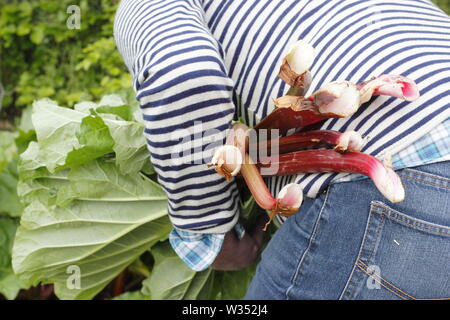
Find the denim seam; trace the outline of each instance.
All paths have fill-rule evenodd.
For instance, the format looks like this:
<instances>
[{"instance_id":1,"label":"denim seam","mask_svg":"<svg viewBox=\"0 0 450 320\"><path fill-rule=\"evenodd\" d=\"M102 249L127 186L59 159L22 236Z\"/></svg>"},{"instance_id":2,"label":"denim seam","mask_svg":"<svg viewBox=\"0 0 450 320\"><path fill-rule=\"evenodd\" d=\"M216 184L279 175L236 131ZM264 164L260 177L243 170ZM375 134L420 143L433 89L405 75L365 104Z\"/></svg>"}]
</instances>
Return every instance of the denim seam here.
<instances>
[{"instance_id":1,"label":"denim seam","mask_svg":"<svg viewBox=\"0 0 450 320\"><path fill-rule=\"evenodd\" d=\"M290 300L289 295L295 285L296 282L299 274L300 273L300 269L307 254L310 250L313 242L315 238L320 221L330 193L330 188L332 187L329 187L325 197L324 202L322 206L317 219L314 226L313 231L309 240L308 246L305 250L301 257L299 262L298 262L296 270L291 280L291 284L286 291L285 296L286 296L286 300Z\"/></svg>"},{"instance_id":2,"label":"denim seam","mask_svg":"<svg viewBox=\"0 0 450 320\"><path fill-rule=\"evenodd\" d=\"M450 190L450 187L445 186L440 184L434 183L424 180L417 178L416 178L402 174L398 174L402 177L415 181L430 185Z\"/></svg>"},{"instance_id":3,"label":"denim seam","mask_svg":"<svg viewBox=\"0 0 450 320\"><path fill-rule=\"evenodd\" d=\"M376 230L374 235L374 239L379 239L380 234L381 230L384 225L385 221L385 215L381 215L381 220ZM370 256L367 261L367 263L369 263L373 260L375 252L376 252L375 248L372 248L370 255ZM375 204L371 203L371 207L370 214L372 215L373 212L375 212L373 205ZM362 259L361 261L363 261Z\"/></svg>"},{"instance_id":4,"label":"denim seam","mask_svg":"<svg viewBox=\"0 0 450 320\"><path fill-rule=\"evenodd\" d=\"M370 278L371 278L381 285L384 288L398 297L403 300L408 300L407 298L403 296L399 293L395 292L393 289L388 287L388 285L382 283L383 280L387 282L387 281L380 277L380 279L375 278L374 276L370 274L364 269L359 265L356 266L365 274Z\"/></svg>"},{"instance_id":5,"label":"denim seam","mask_svg":"<svg viewBox=\"0 0 450 320\"><path fill-rule=\"evenodd\" d=\"M402 294L409 298L413 300L415 300L417 299L413 296L407 293L401 289L399 288L389 281L385 279L379 275L375 275L380 279L381 282L385 282L387 287L388 286L392 288L384 287L388 290L395 294L394 289L400 294ZM368 273L367 270L368 264L367 266L364 262L360 261L360 263L364 268L363 272L367 274L368 276L374 279L375 279L375 276Z\"/></svg>"},{"instance_id":6,"label":"denim seam","mask_svg":"<svg viewBox=\"0 0 450 320\"><path fill-rule=\"evenodd\" d=\"M450 183L450 179L446 177L441 176L418 170L416 170L411 168L407 168L403 170L417 175L422 175L435 180L440 180L447 183Z\"/></svg>"},{"instance_id":7,"label":"denim seam","mask_svg":"<svg viewBox=\"0 0 450 320\"><path fill-rule=\"evenodd\" d=\"M450 228L445 226L440 225L427 222L423 220L413 218L408 216L385 205L379 202L376 202L372 205L375 207L374 212L378 213L398 223L408 227L428 233L446 237L450 236ZM390 211L393 214L389 214Z\"/></svg>"},{"instance_id":8,"label":"denim seam","mask_svg":"<svg viewBox=\"0 0 450 320\"><path fill-rule=\"evenodd\" d=\"M377 281L377 280L374 276L370 274L365 270L363 270L361 266L358 266L359 269L379 283L386 289L398 296L404 300L409 300L406 298L404 299L399 295L400 293L404 295L412 300L450 300L450 298L417 298L407 293L393 284L387 280L380 276L378 276L380 280L381 281ZM363 264L365 263L361 261L358 261L364 266L362 267L367 268L367 265ZM395 288L399 293L398 295L392 288ZM386 286L381 282L386 282ZM386 287L388 286L392 287L390 288Z\"/></svg>"},{"instance_id":9,"label":"denim seam","mask_svg":"<svg viewBox=\"0 0 450 320\"><path fill-rule=\"evenodd\" d=\"M352 299L357 289L356 285L353 285L352 291L348 291L352 282L359 261L362 261L363 254L366 249L366 245L367 239L371 230L371 226L374 221L371 220L375 218L372 213L374 211L373 207L373 203L371 203L364 233L362 239L357 257L352 270L347 280L346 284L339 297L339 300L342 300L346 295ZM379 232L380 228L384 221L382 219L375 232L375 236ZM372 251L370 260L372 258L374 249Z\"/></svg>"}]
</instances>

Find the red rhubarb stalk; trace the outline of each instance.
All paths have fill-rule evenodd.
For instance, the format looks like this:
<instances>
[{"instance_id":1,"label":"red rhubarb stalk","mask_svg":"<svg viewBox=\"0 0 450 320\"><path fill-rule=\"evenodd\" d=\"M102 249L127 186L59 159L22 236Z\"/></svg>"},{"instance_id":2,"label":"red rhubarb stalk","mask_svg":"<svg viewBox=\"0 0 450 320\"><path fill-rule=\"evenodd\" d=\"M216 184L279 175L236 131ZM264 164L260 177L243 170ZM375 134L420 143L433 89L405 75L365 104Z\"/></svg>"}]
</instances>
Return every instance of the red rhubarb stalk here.
<instances>
[{"instance_id":1,"label":"red rhubarb stalk","mask_svg":"<svg viewBox=\"0 0 450 320\"><path fill-rule=\"evenodd\" d=\"M327 120L328 118L319 114L314 107L311 102L301 97L284 96L289 98L287 99L282 98L275 100L275 104L278 106L275 110L256 125L254 130L267 129L279 129L281 134L286 134L290 129L297 128L301 128L320 122ZM278 100L283 99L281 102Z\"/></svg>"},{"instance_id":2,"label":"red rhubarb stalk","mask_svg":"<svg viewBox=\"0 0 450 320\"><path fill-rule=\"evenodd\" d=\"M308 98L294 96L289 94L274 100L275 104L278 108L290 108L301 115L305 109L316 116L316 121L310 119L307 121L295 121L295 119L288 119L289 125L294 125L290 128L300 128L321 121L318 117L329 118L345 118L355 113L362 104L370 100L371 97L377 95L386 95L410 101L416 100L420 95L417 85L413 80L402 76L392 75L382 75L357 85L347 81L329 83L315 92ZM281 119L295 116L287 113L284 109L280 114L269 115L268 118L276 118L266 122L273 123Z\"/></svg>"},{"instance_id":3,"label":"red rhubarb stalk","mask_svg":"<svg viewBox=\"0 0 450 320\"><path fill-rule=\"evenodd\" d=\"M364 144L364 140L359 133L352 131L348 131L344 133L332 130L315 130L313 131L301 132L280 138L275 141L275 139L258 142L258 149L262 148L266 148L270 153L273 143L277 143L279 147L279 152L280 154L303 150L307 148L314 148L331 146L335 148L335 150L340 152L349 151L360 151Z\"/></svg>"},{"instance_id":4,"label":"red rhubarb stalk","mask_svg":"<svg viewBox=\"0 0 450 320\"><path fill-rule=\"evenodd\" d=\"M283 216L288 217L298 212L303 200L303 192L299 185L292 184L285 186L279 193L277 199L272 196L257 167L248 154L246 154L244 159L245 159L241 169L241 173L245 181L255 200L260 207L268 211L269 219L263 230L266 231L268 226L274 217L279 214Z\"/></svg>"},{"instance_id":5,"label":"red rhubarb stalk","mask_svg":"<svg viewBox=\"0 0 450 320\"><path fill-rule=\"evenodd\" d=\"M290 175L304 173L333 172L342 172L363 174L371 178L380 192L388 199L392 202L399 202L403 200L405 195L403 186L399 177L393 170L374 157L360 152L353 152L339 153L333 150L307 150L274 156L262 159L258 166L262 168L276 165L279 169L275 175Z\"/></svg>"},{"instance_id":6,"label":"red rhubarb stalk","mask_svg":"<svg viewBox=\"0 0 450 320\"><path fill-rule=\"evenodd\" d=\"M417 84L412 80L404 76L385 74L381 76L375 77L370 80L357 85L360 92L361 99L361 103L364 103L370 100L371 96L381 95L385 95L399 98L408 101L414 101L420 97L420 93Z\"/></svg>"},{"instance_id":7,"label":"red rhubarb stalk","mask_svg":"<svg viewBox=\"0 0 450 320\"><path fill-rule=\"evenodd\" d=\"M209 166L216 166L216 171L228 180L240 172L245 181L247 186L258 205L269 212L270 222L276 214L287 216L297 213L303 198L303 193L299 187L291 187L280 193L279 198L275 199L271 194L256 165L246 151L248 142L248 128L244 125L240 124L234 126L232 131L227 138L227 144L216 151Z\"/></svg>"},{"instance_id":8,"label":"red rhubarb stalk","mask_svg":"<svg viewBox=\"0 0 450 320\"><path fill-rule=\"evenodd\" d=\"M276 199L272 196L257 167L247 153L244 158L244 162L241 168L241 173L245 181L247 186L251 192L255 200L260 207L266 210L272 210L276 208L277 204Z\"/></svg>"}]
</instances>

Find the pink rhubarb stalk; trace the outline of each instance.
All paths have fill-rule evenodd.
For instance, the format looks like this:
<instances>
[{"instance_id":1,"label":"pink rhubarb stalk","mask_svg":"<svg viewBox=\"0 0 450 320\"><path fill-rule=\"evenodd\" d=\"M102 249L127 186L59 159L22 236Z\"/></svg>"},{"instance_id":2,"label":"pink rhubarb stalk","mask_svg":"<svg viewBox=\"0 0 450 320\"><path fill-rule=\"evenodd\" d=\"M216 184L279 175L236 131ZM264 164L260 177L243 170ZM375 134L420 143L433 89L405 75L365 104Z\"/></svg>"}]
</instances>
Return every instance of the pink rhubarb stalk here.
<instances>
[{"instance_id":1,"label":"pink rhubarb stalk","mask_svg":"<svg viewBox=\"0 0 450 320\"><path fill-rule=\"evenodd\" d=\"M328 118L319 114L312 102L302 97L285 96L275 100L275 103L277 107L274 111L262 120L255 126L255 130L266 129L279 129L281 134L287 133L289 129L298 128L303 128L313 124L327 120Z\"/></svg>"},{"instance_id":2,"label":"pink rhubarb stalk","mask_svg":"<svg viewBox=\"0 0 450 320\"><path fill-rule=\"evenodd\" d=\"M370 80L357 85L360 92L360 96L361 104L369 101L372 96L381 95L385 95L394 97L402 99L408 101L414 101L420 97L420 93L417 84L412 80L406 77L397 75L385 74L374 78Z\"/></svg>"},{"instance_id":3,"label":"pink rhubarb stalk","mask_svg":"<svg viewBox=\"0 0 450 320\"><path fill-rule=\"evenodd\" d=\"M262 141L258 143L258 148L266 148L269 153L273 143L278 143L280 154L303 150L307 148L314 148L331 146L335 148L335 150L340 152L349 151L360 151L362 148L365 142L359 133L352 131L348 131L344 133L332 130L314 130L312 131L300 132L274 140Z\"/></svg>"},{"instance_id":4,"label":"pink rhubarb stalk","mask_svg":"<svg viewBox=\"0 0 450 320\"><path fill-rule=\"evenodd\" d=\"M303 194L299 188L293 187L288 188L276 199L272 196L257 167L251 158L246 152L248 141L248 128L242 124L237 124L230 133L227 138L227 145L217 149L209 166L215 166L217 172L228 180L235 176L240 172L245 181L247 186L258 205L262 208L269 211L270 221L277 214L288 216L296 213L298 210L303 198Z\"/></svg>"},{"instance_id":5,"label":"pink rhubarb stalk","mask_svg":"<svg viewBox=\"0 0 450 320\"><path fill-rule=\"evenodd\" d=\"M269 220L264 229L266 232L267 227L275 216L278 215L288 217L296 213L299 209L303 200L303 192L299 185L287 185L280 191L276 199L272 196L257 167L248 154L245 154L244 162L241 168L241 173L249 189L257 204L262 208L268 211Z\"/></svg>"},{"instance_id":6,"label":"pink rhubarb stalk","mask_svg":"<svg viewBox=\"0 0 450 320\"><path fill-rule=\"evenodd\" d=\"M333 172L343 172L363 174L371 178L380 192L388 199L392 202L399 202L404 200L405 193L400 178L391 168L372 156L359 152L352 152L340 153L333 150L305 150L281 155L268 157L269 159L261 159L262 161L258 166L262 168L272 165L278 166L279 169L276 175L290 175L304 173Z\"/></svg>"}]
</instances>

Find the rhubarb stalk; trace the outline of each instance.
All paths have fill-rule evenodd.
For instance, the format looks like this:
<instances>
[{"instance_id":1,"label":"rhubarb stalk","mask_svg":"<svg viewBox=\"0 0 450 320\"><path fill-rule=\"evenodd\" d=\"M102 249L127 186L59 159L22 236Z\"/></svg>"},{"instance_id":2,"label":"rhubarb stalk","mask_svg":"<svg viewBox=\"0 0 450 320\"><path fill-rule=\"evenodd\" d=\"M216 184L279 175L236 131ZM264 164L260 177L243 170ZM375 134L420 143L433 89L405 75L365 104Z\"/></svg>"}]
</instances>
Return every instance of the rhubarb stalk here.
<instances>
[{"instance_id":1,"label":"rhubarb stalk","mask_svg":"<svg viewBox=\"0 0 450 320\"><path fill-rule=\"evenodd\" d=\"M352 131L348 131L344 133L332 130L316 130L312 131L302 132L297 133L277 139L273 139L265 141L260 141L258 144L258 150L265 147L270 153L273 143L277 143L279 147L279 153L281 154L303 150L307 148L315 148L332 146L335 150L340 152L349 151L360 151L365 142L359 133Z\"/></svg>"},{"instance_id":2,"label":"rhubarb stalk","mask_svg":"<svg viewBox=\"0 0 450 320\"><path fill-rule=\"evenodd\" d=\"M245 181L255 200L260 207L268 211L269 220L263 230L266 231L269 224L276 215L280 215L287 217L296 213L299 209L303 200L303 192L299 185L286 185L279 193L277 199L273 198L257 167L248 154L246 154L244 159L245 159L241 169L241 173Z\"/></svg>"},{"instance_id":3,"label":"rhubarb stalk","mask_svg":"<svg viewBox=\"0 0 450 320\"><path fill-rule=\"evenodd\" d=\"M261 169L275 164L279 169L276 175L290 175L304 173L333 172L343 172L363 174L371 178L380 192L388 199L392 202L399 202L404 200L405 193L400 178L391 168L372 156L359 152L353 152L339 153L333 150L306 150L275 156L271 156L261 160L258 165Z\"/></svg>"},{"instance_id":4,"label":"rhubarb stalk","mask_svg":"<svg viewBox=\"0 0 450 320\"><path fill-rule=\"evenodd\" d=\"M416 83L412 80L408 78L403 76L385 74L380 76L375 77L370 80L357 85L360 92L360 98L362 103L369 101L372 96L381 95L385 95L399 98L408 101L413 101L420 97L420 94Z\"/></svg>"},{"instance_id":5,"label":"rhubarb stalk","mask_svg":"<svg viewBox=\"0 0 450 320\"><path fill-rule=\"evenodd\" d=\"M255 130L266 129L279 129L280 134L286 134L290 129L297 128L302 128L320 122L327 120L328 118L320 115L311 104L310 102L305 102L300 105L290 105L286 107L281 107L277 108L254 127Z\"/></svg>"},{"instance_id":6,"label":"rhubarb stalk","mask_svg":"<svg viewBox=\"0 0 450 320\"><path fill-rule=\"evenodd\" d=\"M216 151L209 166L215 166L217 172L228 180L240 172L245 181L247 186L258 205L269 212L270 222L276 214L287 216L297 213L303 198L303 193L299 187L290 187L284 190L276 200L271 194L256 165L246 151L248 142L248 128L242 124L236 124L233 128L227 138L227 144Z\"/></svg>"}]
</instances>

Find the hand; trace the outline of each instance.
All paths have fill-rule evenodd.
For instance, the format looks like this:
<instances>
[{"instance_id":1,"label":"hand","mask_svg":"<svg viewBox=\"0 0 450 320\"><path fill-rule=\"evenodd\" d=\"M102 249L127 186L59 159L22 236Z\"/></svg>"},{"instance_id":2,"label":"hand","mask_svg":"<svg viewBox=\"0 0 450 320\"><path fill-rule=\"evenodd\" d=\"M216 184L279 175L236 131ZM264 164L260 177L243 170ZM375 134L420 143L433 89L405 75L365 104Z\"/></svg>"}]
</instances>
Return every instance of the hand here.
<instances>
[{"instance_id":1,"label":"hand","mask_svg":"<svg viewBox=\"0 0 450 320\"><path fill-rule=\"evenodd\" d=\"M222 247L222 248L211 267L212 269L226 271L234 271L246 268L254 264L258 257L263 241L264 233L263 229L268 220L268 216L262 212L258 218L256 226L252 232L246 232L243 238L240 241L233 229L226 233Z\"/></svg>"}]
</instances>

